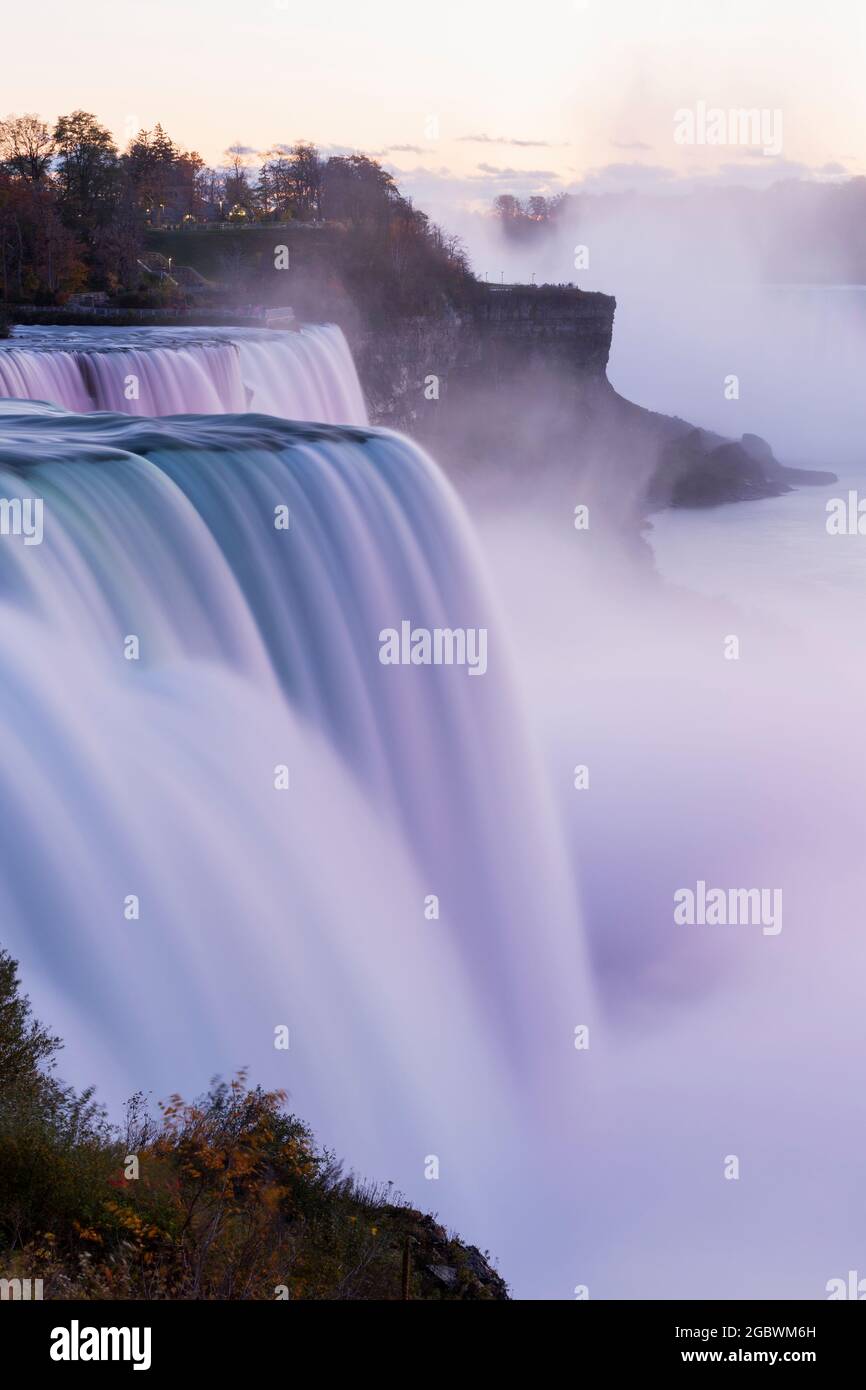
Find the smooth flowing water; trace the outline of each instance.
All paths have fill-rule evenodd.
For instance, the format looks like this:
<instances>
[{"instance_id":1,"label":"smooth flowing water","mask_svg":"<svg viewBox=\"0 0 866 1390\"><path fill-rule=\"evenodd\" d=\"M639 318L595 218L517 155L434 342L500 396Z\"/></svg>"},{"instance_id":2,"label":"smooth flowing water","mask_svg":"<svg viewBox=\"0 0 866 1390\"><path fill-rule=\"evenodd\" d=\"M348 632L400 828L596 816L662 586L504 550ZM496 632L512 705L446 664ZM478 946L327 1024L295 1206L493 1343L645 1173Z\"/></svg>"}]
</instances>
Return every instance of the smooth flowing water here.
<instances>
[{"instance_id":1,"label":"smooth flowing water","mask_svg":"<svg viewBox=\"0 0 866 1390\"><path fill-rule=\"evenodd\" d=\"M13 338L0 344L0 397L40 400L61 405L73 411L115 411L146 416L191 413L216 414L250 411L294 419L343 424L366 424L366 408L349 348L340 329L334 325L311 325L295 331L240 328L16 328Z\"/></svg>"},{"instance_id":2,"label":"smooth flowing water","mask_svg":"<svg viewBox=\"0 0 866 1390\"><path fill-rule=\"evenodd\" d=\"M827 1280L856 1266L865 1228L860 1213L862 1106L850 1067L862 1050L862 799L866 753L853 735L866 694L855 612L831 585L800 602L805 557L859 587L858 537L830 538L820 525L827 489L716 513L655 519L661 583L612 583L609 567L575 566L573 537L525 508L483 519L483 550L437 465L407 440L383 431L225 412L145 418L10 401L0 407L0 693L5 735L0 771L2 940L18 956L39 1012L66 1037L65 1074L116 1102L136 1087L190 1092L246 1063L263 1083L288 1087L297 1110L363 1173L394 1179L416 1202L495 1250L517 1294L562 1299L585 1283L596 1297L821 1297ZM672 893L699 880L783 891L784 930L675 927ZM381 632L413 628L487 631L487 672L474 678L465 665L382 665ZM190 363L163 341L167 379L151 396L165 402ZM95 375L119 383L131 346L113 340ZM38 499L45 510L40 545L12 525ZM300 386L299 418L316 414L318 397ZM722 659L728 633L743 643L738 663ZM590 1023L591 1048L575 1050L574 1027ZM241 347L225 340L219 361L239 364ZM439 1182L423 1181L427 1156L440 1158ZM730 1154L742 1161L742 1181L723 1178ZM277 1026L290 1027L290 1051L273 1049ZM575 790L575 764L590 768L591 787Z\"/></svg>"},{"instance_id":3,"label":"smooth flowing water","mask_svg":"<svg viewBox=\"0 0 866 1390\"><path fill-rule=\"evenodd\" d=\"M11 528L15 504L43 506L41 544L11 530L0 540L0 691L6 736L0 779L4 832L0 881L4 942L21 960L42 1009L65 1034L75 1080L98 1077L112 1100L142 1084L161 1095L248 1064L257 1079L289 1087L296 1107L364 1171L397 1180L421 1202L426 1156L440 1155L444 1173L434 1199L450 1220L503 1232L517 1177L491 1189L489 1174L503 1152L517 1154L524 1126L556 1142L570 1034L591 1009L571 866L514 696L509 652L475 540L456 497L432 461L403 437L370 429L298 424L254 414L143 419L10 401L0 407L0 489ZM487 671L473 678L466 665L383 665L380 634L408 620L416 629L486 631ZM274 1051L274 1028L290 1027L290 1052ZM535 1258L543 1260L547 1241L537 1232Z\"/></svg>"}]
</instances>

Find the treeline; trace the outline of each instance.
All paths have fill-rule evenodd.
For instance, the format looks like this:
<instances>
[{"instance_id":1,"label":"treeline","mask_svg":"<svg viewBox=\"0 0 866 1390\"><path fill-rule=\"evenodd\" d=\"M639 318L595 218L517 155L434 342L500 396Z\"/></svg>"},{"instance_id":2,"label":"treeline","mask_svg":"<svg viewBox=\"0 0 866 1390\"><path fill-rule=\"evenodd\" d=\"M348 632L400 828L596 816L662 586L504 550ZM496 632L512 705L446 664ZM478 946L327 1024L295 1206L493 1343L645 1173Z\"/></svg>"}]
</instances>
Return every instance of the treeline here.
<instances>
[{"instance_id":1,"label":"treeline","mask_svg":"<svg viewBox=\"0 0 866 1390\"><path fill-rule=\"evenodd\" d=\"M227 151L224 166L210 169L198 153L181 148L160 125L137 133L122 152L94 114L79 109L50 125L37 115L10 116L0 122L0 292L5 303L61 304L78 291L124 292L158 285L141 261L149 231L229 222L233 226L297 223L346 228L361 246L364 269L392 282L401 275L413 285L406 311L428 312L419 284L427 280L427 297L454 298L471 278L460 241L439 229L401 193L392 176L374 160L362 155L325 157L309 142L275 148L261 158L237 145Z\"/></svg>"},{"instance_id":2,"label":"treeline","mask_svg":"<svg viewBox=\"0 0 866 1390\"><path fill-rule=\"evenodd\" d=\"M539 229L551 225L560 219L568 204L568 195L561 193L550 197L543 195L533 195L524 200L512 194L501 194L494 201L493 210L507 236L522 237L535 235Z\"/></svg>"},{"instance_id":3,"label":"treeline","mask_svg":"<svg viewBox=\"0 0 866 1390\"><path fill-rule=\"evenodd\" d=\"M345 1175L334 1155L318 1148L308 1128L285 1108L285 1094L249 1087L242 1075L229 1084L214 1083L207 1095L190 1105L175 1095L152 1116L141 1094L131 1099L124 1127L111 1126L90 1091L78 1093L55 1078L54 1063L61 1042L36 1020L18 981L16 961L0 949L0 1298L34 1296L34 1280L41 1280L45 1299L300 1299L305 1300L506 1299L507 1287L480 1251L449 1235L433 1218L411 1208L392 1191Z\"/></svg>"}]
</instances>

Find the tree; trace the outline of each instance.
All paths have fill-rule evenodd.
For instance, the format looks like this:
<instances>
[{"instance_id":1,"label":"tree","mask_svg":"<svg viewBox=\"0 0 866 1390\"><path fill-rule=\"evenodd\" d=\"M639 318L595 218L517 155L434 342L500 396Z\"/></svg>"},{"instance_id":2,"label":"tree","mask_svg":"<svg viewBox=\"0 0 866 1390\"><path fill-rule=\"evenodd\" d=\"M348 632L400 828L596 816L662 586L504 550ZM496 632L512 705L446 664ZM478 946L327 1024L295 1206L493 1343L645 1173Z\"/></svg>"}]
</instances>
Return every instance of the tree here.
<instances>
[{"instance_id":1,"label":"tree","mask_svg":"<svg viewBox=\"0 0 866 1390\"><path fill-rule=\"evenodd\" d=\"M300 142L294 145L289 162L289 176L293 202L296 215L302 220L316 219L320 215L323 163L315 146L309 143Z\"/></svg>"},{"instance_id":2,"label":"tree","mask_svg":"<svg viewBox=\"0 0 866 1390\"><path fill-rule=\"evenodd\" d=\"M227 212L236 210L248 215L254 212L256 202L255 193L249 178L249 153L246 148L236 143L224 152L229 162L224 178L224 198Z\"/></svg>"},{"instance_id":3,"label":"tree","mask_svg":"<svg viewBox=\"0 0 866 1390\"><path fill-rule=\"evenodd\" d=\"M299 141L289 150L281 146L271 151L261 169L258 187L260 202L265 213L274 214L280 220L296 219L307 221L317 219L321 214L322 186L325 166L315 145Z\"/></svg>"},{"instance_id":4,"label":"tree","mask_svg":"<svg viewBox=\"0 0 866 1390\"><path fill-rule=\"evenodd\" d=\"M504 222L515 220L523 215L523 208L521 202L512 194L501 194L494 201L494 209L498 217Z\"/></svg>"},{"instance_id":5,"label":"tree","mask_svg":"<svg viewBox=\"0 0 866 1390\"><path fill-rule=\"evenodd\" d=\"M330 158L324 168L321 190L322 215L330 220L382 227L390 221L392 214L407 203L401 196L393 177L375 161L363 155L337 156Z\"/></svg>"},{"instance_id":6,"label":"tree","mask_svg":"<svg viewBox=\"0 0 866 1390\"><path fill-rule=\"evenodd\" d=\"M189 156L200 161L193 175L194 184L192 196L193 200L192 210L200 212L208 212L213 218L219 215L222 192L222 179L218 170L204 165L199 156Z\"/></svg>"},{"instance_id":7,"label":"tree","mask_svg":"<svg viewBox=\"0 0 866 1390\"><path fill-rule=\"evenodd\" d=\"M63 218L67 225L80 229L88 238L92 238L95 229L108 220L119 193L119 164L117 150L109 131L100 125L95 116L78 109L70 115L60 117L54 130L54 139L57 151L57 182Z\"/></svg>"},{"instance_id":8,"label":"tree","mask_svg":"<svg viewBox=\"0 0 866 1390\"><path fill-rule=\"evenodd\" d=\"M56 205L53 186L47 182L36 183L0 172L0 287L4 299L31 300L44 303L55 303L58 297L81 287L87 278L78 239L61 222Z\"/></svg>"},{"instance_id":9,"label":"tree","mask_svg":"<svg viewBox=\"0 0 866 1390\"><path fill-rule=\"evenodd\" d=\"M198 216L203 209L203 201L201 175L205 172L204 160L196 151L177 153L172 168L172 179L169 192L168 205L173 219L179 221L186 216Z\"/></svg>"},{"instance_id":10,"label":"tree","mask_svg":"<svg viewBox=\"0 0 866 1390\"><path fill-rule=\"evenodd\" d=\"M134 199L146 217L156 225L160 225L163 212L169 199L176 151L173 143L158 123L152 133L143 128L129 144L123 159L124 169L132 187Z\"/></svg>"},{"instance_id":11,"label":"tree","mask_svg":"<svg viewBox=\"0 0 866 1390\"><path fill-rule=\"evenodd\" d=\"M105 1183L91 1177L95 1169L106 1169L103 1152L109 1135L102 1109L93 1103L93 1089L78 1094L53 1075L54 1059L63 1043L33 1017L30 1000L21 993L16 960L0 948L0 1251L8 1268L8 1254L54 1226L92 1219Z\"/></svg>"},{"instance_id":12,"label":"tree","mask_svg":"<svg viewBox=\"0 0 866 1390\"><path fill-rule=\"evenodd\" d=\"M27 114L20 116L9 116L0 123L0 165L13 174L36 184L45 180L50 171L54 147L54 139L49 126L34 114Z\"/></svg>"},{"instance_id":13,"label":"tree","mask_svg":"<svg viewBox=\"0 0 866 1390\"><path fill-rule=\"evenodd\" d=\"M183 152L158 123L152 132L143 128L130 142L122 159L123 170L131 188L133 201L141 210L142 218L157 226L181 221L186 215L194 215L201 209L202 201L199 176L205 165L197 153Z\"/></svg>"},{"instance_id":14,"label":"tree","mask_svg":"<svg viewBox=\"0 0 866 1390\"><path fill-rule=\"evenodd\" d=\"M18 975L18 964L6 950L0 948L0 1100L7 1101L14 1096L31 1095L43 1087L52 1068L56 1054L63 1046L61 1039L49 1033L33 1015L29 998L21 993Z\"/></svg>"},{"instance_id":15,"label":"tree","mask_svg":"<svg viewBox=\"0 0 866 1390\"><path fill-rule=\"evenodd\" d=\"M267 158L261 167L257 189L258 200L264 214L280 221L291 221L297 214L294 179L291 159L281 148L269 153Z\"/></svg>"}]
</instances>

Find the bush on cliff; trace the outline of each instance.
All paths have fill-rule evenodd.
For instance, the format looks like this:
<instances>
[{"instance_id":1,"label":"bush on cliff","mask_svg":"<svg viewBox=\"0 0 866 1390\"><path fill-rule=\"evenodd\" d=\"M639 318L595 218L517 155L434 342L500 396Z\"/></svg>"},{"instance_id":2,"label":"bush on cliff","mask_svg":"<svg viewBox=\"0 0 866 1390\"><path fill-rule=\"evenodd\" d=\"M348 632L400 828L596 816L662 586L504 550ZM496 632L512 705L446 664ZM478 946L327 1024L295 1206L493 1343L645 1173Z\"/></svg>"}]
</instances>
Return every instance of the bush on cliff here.
<instances>
[{"instance_id":1,"label":"bush on cliff","mask_svg":"<svg viewBox=\"0 0 866 1390\"><path fill-rule=\"evenodd\" d=\"M243 1073L229 1083L215 1081L205 1096L191 1105L175 1095L152 1117L140 1093L129 1102L124 1131L111 1126L89 1092L77 1094L54 1077L54 1061L62 1043L33 1018L29 999L21 994L15 960L0 950L0 1279L42 1278L45 1298L234 1300L288 1298L305 1300L506 1299L508 1289L484 1256L399 1199L390 1188L363 1183L344 1172L333 1154L318 1148L309 1129L286 1109L285 1093L249 1086Z\"/></svg>"}]
</instances>

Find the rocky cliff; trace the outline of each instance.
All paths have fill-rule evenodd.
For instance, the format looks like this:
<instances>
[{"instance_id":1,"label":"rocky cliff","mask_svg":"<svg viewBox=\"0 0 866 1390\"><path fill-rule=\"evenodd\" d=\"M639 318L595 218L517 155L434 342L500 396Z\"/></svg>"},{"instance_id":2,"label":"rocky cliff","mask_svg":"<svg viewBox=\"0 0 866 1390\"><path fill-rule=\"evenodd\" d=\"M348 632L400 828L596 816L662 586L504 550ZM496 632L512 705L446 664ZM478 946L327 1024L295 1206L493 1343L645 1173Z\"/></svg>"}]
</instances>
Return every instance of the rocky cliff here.
<instances>
[{"instance_id":1,"label":"rocky cliff","mask_svg":"<svg viewBox=\"0 0 866 1390\"><path fill-rule=\"evenodd\" d=\"M611 346L616 301L613 297L566 287L486 287L476 302L459 311L450 310L437 317L407 319L384 330L349 329L356 361L375 423L411 431L422 417L433 428L438 415L424 406L446 404L438 414L439 422L468 393L508 387L514 376L564 370L577 382L604 379Z\"/></svg>"},{"instance_id":2,"label":"rocky cliff","mask_svg":"<svg viewBox=\"0 0 866 1390\"><path fill-rule=\"evenodd\" d=\"M559 474L619 530L626 519L639 524L648 511L667 506L701 506L780 495L798 483L833 481L833 475L783 468L766 442L753 435L734 441L632 404L615 393L606 376L617 304L613 297L564 286L483 286L472 304L434 317L407 319L382 330L348 329L373 423L405 431L430 448L449 472L477 485L485 474L534 491Z\"/></svg>"}]
</instances>

